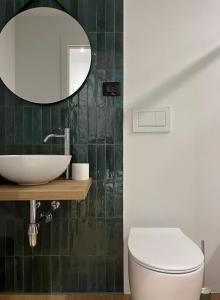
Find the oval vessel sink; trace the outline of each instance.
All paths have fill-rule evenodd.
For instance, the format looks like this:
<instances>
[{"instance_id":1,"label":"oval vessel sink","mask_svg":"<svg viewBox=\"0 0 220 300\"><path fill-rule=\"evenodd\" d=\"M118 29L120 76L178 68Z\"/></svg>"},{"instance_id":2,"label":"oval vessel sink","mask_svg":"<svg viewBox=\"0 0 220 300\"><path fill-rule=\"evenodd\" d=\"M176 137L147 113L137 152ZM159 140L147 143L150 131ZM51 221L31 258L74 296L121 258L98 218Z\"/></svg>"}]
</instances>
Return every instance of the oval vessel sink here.
<instances>
[{"instance_id":1,"label":"oval vessel sink","mask_svg":"<svg viewBox=\"0 0 220 300\"><path fill-rule=\"evenodd\" d=\"M71 155L2 155L0 158L0 175L8 180L16 183L22 185L38 185L45 184L59 177L67 168L69 164L71 159Z\"/></svg>"}]
</instances>

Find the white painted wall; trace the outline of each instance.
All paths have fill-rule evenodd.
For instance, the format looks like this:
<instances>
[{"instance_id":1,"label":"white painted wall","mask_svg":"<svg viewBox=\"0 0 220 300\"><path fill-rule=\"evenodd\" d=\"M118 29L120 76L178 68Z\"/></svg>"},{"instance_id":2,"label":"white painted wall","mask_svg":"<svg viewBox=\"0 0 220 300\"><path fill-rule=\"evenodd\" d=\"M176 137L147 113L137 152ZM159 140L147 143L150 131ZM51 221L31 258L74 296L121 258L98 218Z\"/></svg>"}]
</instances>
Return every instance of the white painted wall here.
<instances>
[{"instance_id":1,"label":"white painted wall","mask_svg":"<svg viewBox=\"0 0 220 300\"><path fill-rule=\"evenodd\" d=\"M11 20L8 25L8 30L7 34L4 30L1 32L0 39L0 76L5 83L8 87L12 87L13 91L15 87L15 21Z\"/></svg>"},{"instance_id":2,"label":"white painted wall","mask_svg":"<svg viewBox=\"0 0 220 300\"><path fill-rule=\"evenodd\" d=\"M205 239L207 244L207 282L215 292L220 292L220 0L215 0L125 0L125 100L124 147L124 227L125 249L125 292L129 292L127 276L127 239L130 226L177 226L182 228L184 232L199 244L201 239ZM132 126L131 109L135 107L142 108L171 105L173 109L173 131L169 134L132 134Z\"/></svg>"}]
</instances>

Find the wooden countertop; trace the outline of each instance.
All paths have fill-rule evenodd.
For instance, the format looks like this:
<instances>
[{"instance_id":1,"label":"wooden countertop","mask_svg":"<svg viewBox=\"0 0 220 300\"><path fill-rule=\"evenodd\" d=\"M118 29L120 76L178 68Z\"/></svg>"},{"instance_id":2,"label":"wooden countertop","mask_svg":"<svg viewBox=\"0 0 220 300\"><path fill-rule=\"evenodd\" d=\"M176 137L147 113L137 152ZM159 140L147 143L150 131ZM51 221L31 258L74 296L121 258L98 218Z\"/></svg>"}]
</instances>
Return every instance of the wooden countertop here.
<instances>
[{"instance_id":1,"label":"wooden countertop","mask_svg":"<svg viewBox=\"0 0 220 300\"><path fill-rule=\"evenodd\" d=\"M5 201L28 200L75 200L80 201L85 200L89 190L92 183L92 179L83 181L65 180L56 180L44 185L32 186L20 186L12 183L8 183L0 184L0 201Z\"/></svg>"}]
</instances>

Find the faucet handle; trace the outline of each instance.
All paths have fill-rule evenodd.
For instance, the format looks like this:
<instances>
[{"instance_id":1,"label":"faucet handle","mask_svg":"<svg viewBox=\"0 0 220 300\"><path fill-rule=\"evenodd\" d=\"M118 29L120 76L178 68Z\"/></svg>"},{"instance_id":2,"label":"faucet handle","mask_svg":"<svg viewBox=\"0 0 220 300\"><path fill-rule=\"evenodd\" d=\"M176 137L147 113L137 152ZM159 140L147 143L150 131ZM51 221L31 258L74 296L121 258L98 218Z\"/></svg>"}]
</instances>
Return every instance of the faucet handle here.
<instances>
[{"instance_id":1,"label":"faucet handle","mask_svg":"<svg viewBox=\"0 0 220 300\"><path fill-rule=\"evenodd\" d=\"M60 128L52 129L52 132L55 134L63 134L64 130L63 128L59 127Z\"/></svg>"}]
</instances>

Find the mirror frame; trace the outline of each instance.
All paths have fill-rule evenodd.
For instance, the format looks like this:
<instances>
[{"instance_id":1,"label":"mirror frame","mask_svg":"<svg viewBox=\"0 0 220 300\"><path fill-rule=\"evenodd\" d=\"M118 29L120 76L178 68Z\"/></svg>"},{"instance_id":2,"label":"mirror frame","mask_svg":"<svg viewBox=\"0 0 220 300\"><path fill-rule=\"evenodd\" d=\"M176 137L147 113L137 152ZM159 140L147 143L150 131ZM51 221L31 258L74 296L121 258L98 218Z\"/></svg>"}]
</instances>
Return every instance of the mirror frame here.
<instances>
[{"instance_id":1,"label":"mirror frame","mask_svg":"<svg viewBox=\"0 0 220 300\"><path fill-rule=\"evenodd\" d=\"M54 0L61 8L61 9L48 6L38 6L30 8L25 8L31 5L29 4L35 0L30 0L13 16L5 23L0 32L0 35L9 22L13 20L15 17L24 12L32 9L43 8L50 8L56 10L58 10L64 13L65 13L78 23L84 32L88 40L90 47L91 51L90 62L87 75L86 75L84 80L78 89L73 93L65 97L58 100L44 103L42 102L37 102L27 99L23 98L15 93L15 92L8 87L2 79L2 77L0 77L0 79L6 88L17 97L17 98L34 104L45 105L55 104L61 102L61 101L65 101L70 98L75 96L83 88L87 81L91 71L92 65L92 59L93 57L91 43L87 33L83 27L78 20L73 17L58 1ZM61 95L63 95L63 82L62 77L63 73L62 68L63 70L63 66L61 64L61 72L60 70L61 76ZM61 51L62 53L62 48Z\"/></svg>"}]
</instances>

